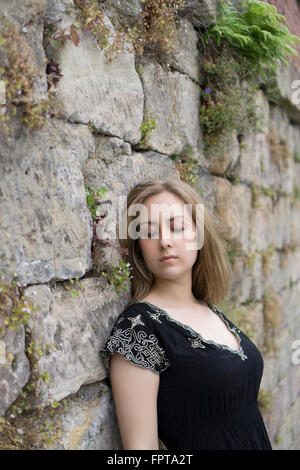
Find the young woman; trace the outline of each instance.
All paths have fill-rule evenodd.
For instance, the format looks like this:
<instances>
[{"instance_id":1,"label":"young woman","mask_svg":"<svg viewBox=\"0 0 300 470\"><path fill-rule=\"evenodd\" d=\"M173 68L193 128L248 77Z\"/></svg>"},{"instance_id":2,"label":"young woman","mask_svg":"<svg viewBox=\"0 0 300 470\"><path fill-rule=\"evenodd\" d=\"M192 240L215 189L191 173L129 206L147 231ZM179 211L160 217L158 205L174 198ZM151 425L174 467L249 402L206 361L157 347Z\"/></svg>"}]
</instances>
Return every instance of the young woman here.
<instances>
[{"instance_id":1,"label":"young woman","mask_svg":"<svg viewBox=\"0 0 300 470\"><path fill-rule=\"evenodd\" d=\"M131 207L143 207L138 219L133 214L127 216L128 237L120 240L121 246L127 249L127 259L132 269L132 299L118 316L101 354L105 366L108 372L107 382L112 388L117 417L124 450L139 449L159 449L159 438L168 450L176 450L272 449L264 422L257 403L257 398L263 370L263 358L256 346L217 306L225 297L229 287L231 271L224 242L219 234L214 220L195 191L183 181L169 178L163 181L151 180L136 185L127 196L127 215ZM139 229L135 236L134 227Z\"/></svg>"}]
</instances>

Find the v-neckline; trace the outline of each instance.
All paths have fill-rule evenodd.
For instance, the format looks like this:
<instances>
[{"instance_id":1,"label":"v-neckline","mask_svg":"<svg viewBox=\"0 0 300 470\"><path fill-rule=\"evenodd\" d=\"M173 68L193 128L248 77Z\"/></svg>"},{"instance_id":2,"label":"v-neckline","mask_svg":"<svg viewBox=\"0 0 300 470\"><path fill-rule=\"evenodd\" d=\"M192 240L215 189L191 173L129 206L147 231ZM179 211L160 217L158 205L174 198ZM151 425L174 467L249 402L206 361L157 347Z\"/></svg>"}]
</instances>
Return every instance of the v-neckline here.
<instances>
[{"instance_id":1,"label":"v-neckline","mask_svg":"<svg viewBox=\"0 0 300 470\"><path fill-rule=\"evenodd\" d=\"M244 353L241 343L241 338L237 331L235 327L231 328L228 321L224 317L222 313L218 308L211 304L207 302L203 301L206 306L211 309L212 312L221 318L227 328L228 331L233 333L237 340L239 345L239 349L233 349L227 345L220 343L216 342L213 340L205 339L200 333L195 330L190 326L180 321L173 318L167 311L156 305L144 300L137 300L136 303L143 303L148 305L158 312L164 314L166 318L170 321L175 323L181 327L190 331L194 335L198 336L203 342L208 344L212 344L222 349L225 349L231 352L239 355L244 361L247 357Z\"/></svg>"}]
</instances>

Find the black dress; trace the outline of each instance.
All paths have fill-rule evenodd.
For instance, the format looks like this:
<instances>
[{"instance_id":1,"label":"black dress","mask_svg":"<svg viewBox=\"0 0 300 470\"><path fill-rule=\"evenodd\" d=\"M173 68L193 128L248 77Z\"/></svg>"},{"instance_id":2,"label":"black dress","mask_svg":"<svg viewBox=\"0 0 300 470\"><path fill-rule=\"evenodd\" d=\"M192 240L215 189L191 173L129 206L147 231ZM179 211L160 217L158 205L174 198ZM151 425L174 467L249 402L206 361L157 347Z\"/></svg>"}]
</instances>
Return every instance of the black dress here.
<instances>
[{"instance_id":1,"label":"black dress","mask_svg":"<svg viewBox=\"0 0 300 470\"><path fill-rule=\"evenodd\" d=\"M190 327L174 319L164 310L146 301L137 301L121 312L114 325L110 335L100 353L108 373L106 381L110 386L109 372L110 358L114 352L118 352L135 365L149 369L160 376L159 388L157 400L158 424L158 436L168 450L272 450L271 445L261 413L258 407L257 398L264 366L262 355L253 342L227 318L219 308L208 303L206 305L223 320L226 326L236 337L240 346L240 350L234 350L229 347L204 338Z\"/></svg>"}]
</instances>

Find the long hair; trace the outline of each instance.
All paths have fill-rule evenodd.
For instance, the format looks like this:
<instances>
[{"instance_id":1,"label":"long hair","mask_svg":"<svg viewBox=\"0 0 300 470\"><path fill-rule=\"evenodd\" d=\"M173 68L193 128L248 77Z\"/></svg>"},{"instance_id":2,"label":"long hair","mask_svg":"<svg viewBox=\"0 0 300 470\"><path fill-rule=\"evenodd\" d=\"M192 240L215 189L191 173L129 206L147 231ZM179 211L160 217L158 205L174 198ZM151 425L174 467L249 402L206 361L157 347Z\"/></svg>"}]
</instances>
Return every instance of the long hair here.
<instances>
[{"instance_id":1,"label":"long hair","mask_svg":"<svg viewBox=\"0 0 300 470\"><path fill-rule=\"evenodd\" d=\"M147 296L154 281L154 276L145 263L138 240L128 236L128 227L135 216L128 215L128 210L132 204L143 204L150 196L158 194L164 191L169 191L178 197L186 204L192 205L192 218L196 225L197 218L195 208L197 204L204 204L204 218L202 226L204 230L202 247L198 251L196 260L192 268L192 290L195 297L199 300L203 300L214 305L220 304L226 296L229 288L232 271L227 252L225 241L219 232L214 219L197 193L192 187L180 179L167 178L163 180L151 179L139 183L133 187L127 196L126 237L118 240L124 253L123 259L130 264L132 280L131 284L132 296L130 301L124 308Z\"/></svg>"}]
</instances>

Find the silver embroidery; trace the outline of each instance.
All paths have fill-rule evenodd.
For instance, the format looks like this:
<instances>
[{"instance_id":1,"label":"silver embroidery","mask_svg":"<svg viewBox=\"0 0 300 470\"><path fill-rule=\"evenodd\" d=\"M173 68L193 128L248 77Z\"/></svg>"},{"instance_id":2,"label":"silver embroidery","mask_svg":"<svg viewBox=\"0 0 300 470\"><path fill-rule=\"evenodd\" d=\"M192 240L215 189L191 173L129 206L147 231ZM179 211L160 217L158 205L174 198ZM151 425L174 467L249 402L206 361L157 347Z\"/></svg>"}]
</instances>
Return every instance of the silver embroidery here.
<instances>
[{"instance_id":1,"label":"silver embroidery","mask_svg":"<svg viewBox=\"0 0 300 470\"><path fill-rule=\"evenodd\" d=\"M159 322L160 323L162 323L160 319L159 318L160 314L154 313L147 311L150 315L150 317Z\"/></svg>"},{"instance_id":2,"label":"silver embroidery","mask_svg":"<svg viewBox=\"0 0 300 470\"><path fill-rule=\"evenodd\" d=\"M140 324L144 326L146 324L141 321L141 314L138 314L138 315L134 317L128 318L131 322L131 328L134 328L135 326Z\"/></svg>"},{"instance_id":3,"label":"silver embroidery","mask_svg":"<svg viewBox=\"0 0 300 470\"><path fill-rule=\"evenodd\" d=\"M188 338L188 339L191 343L192 347L194 348L198 347L205 348L205 347L202 343L200 337L199 337L195 339L191 338Z\"/></svg>"},{"instance_id":4,"label":"silver embroidery","mask_svg":"<svg viewBox=\"0 0 300 470\"><path fill-rule=\"evenodd\" d=\"M148 334L143 330L136 331L134 328L138 325L146 325L141 320L141 314L136 316L127 318L132 324L132 326L127 328L118 328L115 326L112 331L111 335L104 349L99 350L105 366L109 370L111 355L115 352L119 352L127 359L133 363L142 367L147 368L158 374L166 369L171 365L171 361L166 356L165 350L158 345L158 340L154 334ZM116 322L120 324L120 319Z\"/></svg>"},{"instance_id":5,"label":"silver embroidery","mask_svg":"<svg viewBox=\"0 0 300 470\"><path fill-rule=\"evenodd\" d=\"M215 312L223 321L226 325L229 331L233 332L237 339L239 344L239 350L235 350L226 345L216 342L212 340L207 340L203 338L200 334L194 330L189 326L183 323L178 321L170 316L168 312L151 303L147 301L135 301L138 303L143 303L147 304L159 314L164 315L168 320L177 324L182 328L186 329L188 331L194 336L196 337L196 341L202 341L208 344L212 344L219 348L227 350L235 354L238 354L243 361L248 358L243 349L241 345L241 338L238 333L236 328L231 328L228 322L224 317L220 309L212 304L208 303L207 304L211 310ZM192 345L195 344L191 338L188 338Z\"/></svg>"}]
</instances>

